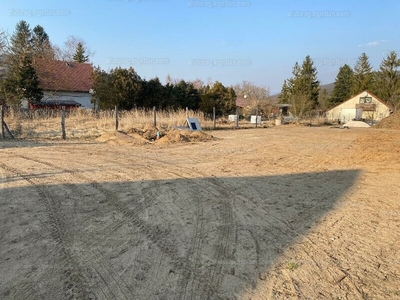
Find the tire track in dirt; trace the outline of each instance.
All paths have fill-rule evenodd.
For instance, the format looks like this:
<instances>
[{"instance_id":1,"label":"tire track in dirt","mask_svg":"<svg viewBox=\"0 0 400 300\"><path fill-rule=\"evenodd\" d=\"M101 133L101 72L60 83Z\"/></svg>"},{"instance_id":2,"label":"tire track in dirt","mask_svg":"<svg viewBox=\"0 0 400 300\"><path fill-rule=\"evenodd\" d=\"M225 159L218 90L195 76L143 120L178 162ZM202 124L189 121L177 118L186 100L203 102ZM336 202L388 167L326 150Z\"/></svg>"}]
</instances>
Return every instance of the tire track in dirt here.
<instances>
[{"instance_id":1,"label":"tire track in dirt","mask_svg":"<svg viewBox=\"0 0 400 300\"><path fill-rule=\"evenodd\" d=\"M193 299L194 293L194 289L195 279L198 275L196 271L196 266L198 265L200 258L200 252L202 243L203 227L203 214L204 210L201 203L201 199L197 199L196 203L195 222L194 228L195 228L193 236L191 240L190 248L188 250L185 259L185 266L190 266L187 271L185 269L178 283L179 289L181 292L178 299L186 299L186 295L190 290L190 299ZM194 257L192 265L191 264L191 257ZM191 285L190 289L188 292L189 285Z\"/></svg>"},{"instance_id":2,"label":"tire track in dirt","mask_svg":"<svg viewBox=\"0 0 400 300\"><path fill-rule=\"evenodd\" d=\"M28 299L31 297L39 298L40 294L36 286L32 280L23 280L32 276L33 268L27 269L25 265L18 264L14 271L17 276L12 277L7 280L0 282L0 287L10 285L7 290L3 291L2 296L12 299ZM4 184L10 178L14 179L17 175L7 166L0 163L0 169L4 170L5 177L2 177ZM2 227L2 231L0 234L1 237L5 237L8 230ZM38 260L46 258L50 254L44 253L38 257ZM5 256L14 250L10 250L1 254Z\"/></svg>"},{"instance_id":3,"label":"tire track in dirt","mask_svg":"<svg viewBox=\"0 0 400 300\"><path fill-rule=\"evenodd\" d=\"M111 197L109 192L105 193L104 190L98 182L92 182L92 179L84 176L79 173L81 172L74 169L69 169L63 168L52 163L39 159L33 157L29 157L22 155L13 155L22 158L26 160L32 161L38 164L45 165L53 169L57 169L62 171L80 180L84 183L86 183L90 186L95 190L101 192L104 197L104 202L108 198L118 202L113 194ZM92 247L104 242L104 238L112 235L116 230L130 222L130 219L123 219L121 220L115 221L106 227L102 228L102 237L98 238L94 237L86 237L85 242L86 246ZM143 200L153 199L147 196L156 185L157 184L153 183L147 187L142 190L142 197L136 202L140 203L135 208L139 214L143 212L151 203L146 203L146 201L139 201ZM86 166L91 167L93 165L86 164ZM60 182L61 185L66 183Z\"/></svg>"},{"instance_id":4,"label":"tire track in dirt","mask_svg":"<svg viewBox=\"0 0 400 300\"><path fill-rule=\"evenodd\" d=\"M103 194L105 199L125 215L124 219L116 224L112 223L108 229L108 234L112 234L117 229L127 223L133 223L141 233L143 233L162 249L165 253L170 255L174 248L173 244L168 244L163 236L162 232L158 232L158 228L155 230L140 219L139 215L146 207L142 206L136 211L131 210L118 200L117 196L103 187L100 183L82 175L73 170L65 169L48 162L34 158L21 155L15 155L21 158L40 164L45 165L54 169L58 169L70 174L75 178L78 178ZM110 264L105 260L101 253L97 251L97 254L93 253L94 247L87 248L92 254L91 256L84 252L80 253L79 257L84 258L85 264L92 261L100 261L104 263L97 267L94 267L95 271L107 286L107 291L102 293L106 295L106 299L113 299L122 297L126 299L131 299L131 297L135 297L131 290L126 285L121 278L115 278L115 272L109 267L106 266ZM85 240L85 244L96 245L96 243L104 241L104 236L94 240L89 237ZM174 262L180 262L175 250L172 256ZM112 282L107 284L107 280L104 279L104 273L108 274L107 279Z\"/></svg>"},{"instance_id":5,"label":"tire track in dirt","mask_svg":"<svg viewBox=\"0 0 400 300\"><path fill-rule=\"evenodd\" d=\"M63 217L59 210L57 202L52 195L44 186L41 186L22 171L0 162L0 167L9 172L23 179L36 190L42 201L46 209L46 212L50 226L52 237L57 244L59 257L61 261L64 276L66 279L64 283L64 292L66 297L70 299L94 299L94 296L88 288L86 279L80 272L81 267L78 263L75 257L71 251L65 237L66 233L62 219Z\"/></svg>"},{"instance_id":6,"label":"tire track in dirt","mask_svg":"<svg viewBox=\"0 0 400 300\"><path fill-rule=\"evenodd\" d=\"M141 220L139 216L145 209L152 204L147 200L147 205L141 205L134 210L129 209L126 205L119 201L116 195L105 188L98 182L90 178L88 178L78 173L73 170L65 169L48 162L30 157L20 155L19 157L60 170L71 174L75 178L77 178L90 185L98 191L100 191L104 196L108 203L112 203L113 206L117 208L119 212L123 213L125 217L123 220L116 223L112 223L108 229L108 235L118 228L127 223L131 223L135 225L138 230L146 236L164 252L171 260L174 266L174 268L183 270L186 275L192 272L186 266L183 266L183 259L178 254L178 252L174 244L170 242L159 228L154 228L146 223L145 221ZM85 242L91 246L96 244L100 239L94 241L89 237ZM148 188L150 193L152 188L156 188L156 183L154 181L152 186ZM148 199L148 197L144 197L144 200ZM155 201L153 197L151 201ZM108 270L108 274L112 271ZM100 240L103 241L104 237Z\"/></svg>"},{"instance_id":7,"label":"tire track in dirt","mask_svg":"<svg viewBox=\"0 0 400 300\"><path fill-rule=\"evenodd\" d=\"M15 280L11 279L11 287L6 291L2 293L2 297L9 299L40 299L41 295L37 285L32 281L24 280L20 277L21 275L25 278L30 276L32 272L21 272L21 269L25 269L22 267L15 270L20 275ZM4 284L9 282L1 282L0 287Z\"/></svg>"},{"instance_id":8,"label":"tire track in dirt","mask_svg":"<svg viewBox=\"0 0 400 300\"><path fill-rule=\"evenodd\" d=\"M232 208L230 201L231 198L233 200L236 195L228 192L228 189L226 190L219 188L217 189L221 196L221 210L220 214L221 218L222 228L220 235L220 245L217 246L216 259L215 267L211 271L211 275L209 283L205 288L204 293L207 292L207 298L210 299L216 294L218 294L218 289L224 277L223 272L223 262L227 259L232 259L230 251L230 247L233 243L235 239L235 235L233 233L233 229L235 225L234 220ZM219 186L214 179L209 180L217 187Z\"/></svg>"},{"instance_id":9,"label":"tire track in dirt","mask_svg":"<svg viewBox=\"0 0 400 300\"><path fill-rule=\"evenodd\" d=\"M155 244L159 247L161 251L169 257L173 266L173 272L176 272L180 270L181 277L178 281L178 285L183 292L180 295L180 299L186 299L186 294L190 295L191 300L194 296L198 294L195 288L198 282L210 283L210 278L199 273L196 266L200 259L200 252L203 238L202 234L203 222L203 208L200 197L196 197L197 201L195 216L196 221L194 237L193 236L191 245L185 257L180 256L175 246L175 244L170 242L171 239L162 235L153 232L152 226L149 225L135 217L133 223ZM175 175L179 178L185 178L190 179L190 177L185 177L181 172L177 173L166 169L158 162L149 171L160 170L164 173ZM146 206L141 210L135 212L133 211L129 211L130 216L138 214L151 205L151 203L147 202L148 206ZM194 183L201 189L205 189L206 187L198 183ZM154 184L152 188L156 189L158 185ZM124 208L120 207L120 211L124 212ZM191 174L186 170L187 175ZM172 248L175 251L171 252ZM187 289L189 285L191 288ZM169 226L167 224L163 226Z\"/></svg>"},{"instance_id":10,"label":"tire track in dirt","mask_svg":"<svg viewBox=\"0 0 400 300\"><path fill-rule=\"evenodd\" d=\"M158 185L156 181L160 180L153 172L157 165L151 165L151 167L147 164L138 163L138 161L130 159L130 156L126 157L125 156L115 156L114 152L111 154L108 152L103 152L104 157L100 161L114 164L115 166L111 165L107 170L115 170L119 173L118 177L121 177L122 172L127 181L131 181L132 179L137 180L137 178L133 178L131 174L126 173L125 171L121 171L121 167L123 169L131 168L132 164L137 168L139 167L143 170L149 170L144 174L150 177L147 181L147 186L140 189L141 196L134 200L136 204L135 209L139 214L142 213L154 203L155 199L154 195ZM110 235L114 231L130 222L129 219L124 219L110 224L110 226L103 229L106 235ZM36 160L39 163L43 163L54 168L61 169L69 173L74 174L74 177L79 178L85 182L90 182L90 178L80 176L79 171L69 169L67 170L54 165L54 164L42 161ZM143 157L142 162L145 161L155 162L157 160L148 159L147 157ZM162 174L169 174L168 170L160 169ZM165 209L169 209L164 203L160 203L165 206ZM92 164L88 164L85 162L87 166L92 167ZM113 159L109 159L105 157L113 157ZM123 161L118 159L123 157ZM114 151L115 149L107 149ZM102 240L98 241L102 243Z\"/></svg>"},{"instance_id":11,"label":"tire track in dirt","mask_svg":"<svg viewBox=\"0 0 400 300\"><path fill-rule=\"evenodd\" d=\"M178 173L174 171L168 170L168 172L181 178L192 179L188 176L194 173L202 176L201 182L193 181L200 189L207 192L220 202L220 214L221 218L220 235L218 239L219 243L216 247L215 256L215 261L211 266L207 274L200 274L197 269L197 264L200 259L201 244L203 239L202 232L203 222L197 221L203 219L203 207L197 207L196 212L196 218L195 233L189 250L186 255L185 260L186 263L194 262L187 266L180 279L179 288L181 290L180 299L187 299L188 294L192 300L198 295L207 295L207 299L211 299L218 293L218 289L224 277L223 271L223 267L225 259L232 259L230 246L234 243L235 238L234 229L235 226L232 207L230 201L234 201L236 196L235 192L236 188L231 188L225 189L216 179L207 177L206 174L199 172L189 172L185 169L176 165L160 160L153 159L159 167L162 164L179 169ZM191 283L191 288L188 290L189 283ZM198 285L200 290L195 289ZM197 281L197 286L194 282Z\"/></svg>"},{"instance_id":12,"label":"tire track in dirt","mask_svg":"<svg viewBox=\"0 0 400 300\"><path fill-rule=\"evenodd\" d=\"M355 296L358 294L359 299L365 299L365 293L357 286L352 278L352 275L350 271L350 268L346 269L340 265L340 261L331 254L325 249L318 247L315 243L310 237L306 236L307 241L299 245L299 249L300 253L305 254L314 265L318 267L318 269L320 276L325 278L329 278L332 285L338 285L341 290L353 291L357 293L352 295ZM324 261L324 266L321 266L310 254L311 252L318 253L315 257L318 257L318 260ZM346 288L341 287L344 285Z\"/></svg>"},{"instance_id":13,"label":"tire track in dirt","mask_svg":"<svg viewBox=\"0 0 400 300\"><path fill-rule=\"evenodd\" d=\"M135 296L129 288L119 283L121 279L114 279L116 278L110 274L113 274L113 270L104 265L100 269L107 273L107 278L112 279L110 283L104 280L104 275L99 273L99 267L93 269L105 283L106 291L102 290L103 295L107 295L105 299L112 299L119 298L130 299ZM24 159L35 162L35 163L45 165L54 169L62 170L75 176L73 177L79 177L86 179L79 174L77 174L73 171L68 172L69 171L60 168L53 164L30 157L28 157L21 155L13 155ZM79 253L79 256L85 265L94 260L105 262L105 260L100 260L97 254L93 253L92 249L89 250L90 253L83 251ZM57 181L57 184L64 185L66 184L61 181ZM73 190L73 187L69 187L71 191L76 192L76 190ZM102 240L104 239L99 238L98 241ZM87 240L91 240L89 236ZM85 248L88 249L88 247Z\"/></svg>"},{"instance_id":14,"label":"tire track in dirt","mask_svg":"<svg viewBox=\"0 0 400 300\"><path fill-rule=\"evenodd\" d=\"M227 203L226 199L235 199L237 196L234 191L238 188L228 185L223 186L212 178L204 178L202 183L197 183L200 189L207 191L217 199L225 199L220 206L221 223L223 224L220 228L221 230L220 241L216 251L216 262L209 269L207 276L202 275L196 267L196 263L189 264L191 261L198 262L200 258L201 244L203 240L201 230L202 222L198 221L202 219L201 211L203 209L199 206L200 202L197 202L195 232L190 247L184 260L180 260L184 265L182 275L179 284L182 291L180 299L193 299L194 295L199 293L205 295L210 299L217 292L224 275L222 273L223 263L229 253L229 245L232 244L232 233L230 232L232 225L231 209ZM147 156L146 159L155 162L151 168L161 169L166 165L170 168L163 169L179 169L179 172L169 171L167 172L181 178L191 178L187 176L193 176L193 172L189 172L185 169L173 164L157 159L151 159ZM277 220L292 232L294 230L287 221L279 219ZM195 172L204 177L207 176L199 172ZM87 177L81 177L82 180L87 181ZM200 284L195 284L196 281L201 282ZM75 174L72 170L66 170ZM57 167L51 164L50 164L51 167ZM186 172L186 176L182 175ZM230 193L225 191L231 191Z\"/></svg>"},{"instance_id":15,"label":"tire track in dirt","mask_svg":"<svg viewBox=\"0 0 400 300\"><path fill-rule=\"evenodd\" d=\"M172 259L176 269L182 269L182 274L179 285L185 290L181 298L184 299L186 293L190 294L192 299L194 294L196 294L194 281L205 282L203 289L210 293L216 289L216 284L219 284L222 279L214 283L215 270L210 272L214 275L211 280L209 276L201 276L200 281L195 278L200 275L196 268L196 263L200 258L200 250L203 237L202 232L197 230L202 228L202 207L197 205L196 216L196 232L191 247L185 259L179 257L176 250L172 255ZM111 200L112 203L117 206L119 211L129 216L116 224L113 223L110 231L105 234L110 234L115 230L126 223L131 222L133 216L133 222L139 229L142 233L144 231L147 236L153 236L152 241L157 241L160 249L171 257L171 250L174 246L168 242L160 242L164 239L159 235L152 233L150 227L145 224L136 217L145 209L152 204L147 202L147 206L138 207L135 213L125 208L112 193L102 187L99 183L76 172L72 170L61 168L51 163L30 157L22 157L54 168L59 169L71 174L76 178L78 178L85 182L89 182L97 190L104 194L106 199ZM164 168L159 160L146 157L145 159L156 163L152 165L152 169L160 169L165 173L173 174L179 178L183 176L182 171L188 175L194 175L181 167L179 173L174 172ZM222 239L222 246L218 246L216 266L222 266L221 260L225 247L225 239ZM201 190L207 190L212 194L218 198L220 195L214 190L209 190L209 182L206 184L197 184ZM187 287L190 281L192 288L187 292ZM194 261L193 265L184 264L184 262ZM156 184L154 183L149 189L156 188ZM175 165L167 164L169 166L178 167ZM192 252L194 258L190 260ZM129 158L124 161L129 163ZM115 164L115 161L107 160ZM149 197L144 197L145 201ZM224 224L223 228L228 227ZM199 199L198 204L202 201ZM167 244L166 248L163 244ZM209 290L212 286L212 291ZM189 179L189 177L184 177Z\"/></svg>"},{"instance_id":16,"label":"tire track in dirt","mask_svg":"<svg viewBox=\"0 0 400 300\"><path fill-rule=\"evenodd\" d=\"M198 263L201 259L200 255L203 238L202 228L203 210L201 203L201 199L198 199L196 207L196 217L195 232L190 246L185 257L180 257L173 244L140 219L138 215L146 208L146 206L138 207L136 211L131 210L118 200L116 196L104 188L98 182L84 176L73 170L60 167L48 162L30 157L20 156L23 158L35 161L56 169L60 169L89 184L104 195L108 203L112 203L121 212L127 217L117 223L112 223L105 231L103 238L130 221L142 232L158 245L160 249L168 255L174 263L175 268L182 270L179 282L179 287L181 299L192 299L197 295L201 294L211 298L218 293L218 290L224 277L223 271L224 263L226 259L232 260L231 247L235 239L235 226L231 202L236 198L236 188L231 186L223 186L213 178L207 178L206 174L199 172L194 172L162 160L146 157L142 158L154 162L152 169L160 167L163 171L176 176L179 178L191 179L194 173L203 177L200 182L196 181L195 182L199 189L207 192L219 201L219 213L221 217L221 224L219 228L220 233L214 254L215 260L207 270L207 274L201 274L197 267ZM97 243L89 238L88 245L92 246ZM124 160L125 164L133 161L130 157ZM168 170L171 168L180 170L178 172ZM149 187L149 192L157 186ZM116 163L115 159L109 162ZM145 194L143 199L148 200Z\"/></svg>"},{"instance_id":17,"label":"tire track in dirt","mask_svg":"<svg viewBox=\"0 0 400 300\"><path fill-rule=\"evenodd\" d=\"M201 229L203 225L201 220L203 219L201 206L196 205L196 218L195 231L189 251L184 259L180 258L175 251L173 255L173 261L175 261L175 267L179 266L183 270L181 278L179 282L181 293L181 299L185 299L187 295L190 295L190 299L193 299L194 295L199 294L207 295L208 298L212 297L218 290L224 276L222 272L224 261L229 256L230 246L234 241L234 225L232 207L230 202L236 197L236 188L231 186L227 189L213 178L208 178L206 174L199 172L189 171L184 168L166 161L145 156L134 155L136 156L124 158L124 165L131 163L137 163L138 156L143 160L153 162L151 169L160 169L164 172L176 176L177 178L192 179L193 175L201 175L202 179L201 182L193 181L201 190L206 191L220 201L220 211L221 221L219 243L216 247L215 260L207 274L201 274L197 268L197 263L200 259L200 254L203 237ZM99 190L106 194L108 199L112 199L113 195L109 195L98 183L92 183ZM115 198L112 202L120 206L118 211L127 212ZM78 173L73 175L85 181L90 181L91 179L83 177ZM172 245L168 247L161 247L168 255ZM197 291L196 286L200 286L201 291ZM140 208L137 212L142 212L144 208ZM115 164L115 160L107 160ZM171 171L178 168L179 172ZM197 204L201 204L201 199L199 199ZM157 188L155 184L150 188ZM188 285L192 286L188 291ZM187 265L188 262L192 262L191 264ZM132 211L128 214L132 215ZM137 222L136 226L140 226ZM53 167L58 167L50 164ZM103 159L102 161L108 161Z\"/></svg>"},{"instance_id":18,"label":"tire track in dirt","mask_svg":"<svg viewBox=\"0 0 400 300\"><path fill-rule=\"evenodd\" d=\"M174 164L169 163L168 161L146 157L146 159L154 161L156 166L160 166L164 165L168 166L168 173L177 175L177 177L190 179L195 175L201 175L201 184L195 181L201 190L206 191L215 198L219 200L220 214L221 218L220 235L218 239L219 243L216 247L215 256L215 261L211 266L207 274L199 275L198 282L199 290L194 286L195 276L199 272L196 272L196 267L189 267L192 275L187 277L185 273L181 279L180 288L182 291L180 299L186 299L187 294L191 294L189 299L194 299L196 295L207 295L207 299L211 299L218 295L218 290L224 277L223 270L225 259L233 260L233 256L231 248L234 243L237 229L235 224L232 204L236 199L242 197L238 193L238 188L232 185L225 183L223 185L214 178L202 172L190 170L191 172L184 168ZM199 261L200 245L195 252L187 254L186 261ZM190 278L192 282L192 287L189 292L186 290ZM201 241L204 237L200 235L198 242L201 246ZM169 169L179 169L179 172L174 172ZM193 245L196 243L192 242L192 248L196 249ZM198 214L197 219L202 217ZM195 258L189 259L192 255Z\"/></svg>"}]
</instances>

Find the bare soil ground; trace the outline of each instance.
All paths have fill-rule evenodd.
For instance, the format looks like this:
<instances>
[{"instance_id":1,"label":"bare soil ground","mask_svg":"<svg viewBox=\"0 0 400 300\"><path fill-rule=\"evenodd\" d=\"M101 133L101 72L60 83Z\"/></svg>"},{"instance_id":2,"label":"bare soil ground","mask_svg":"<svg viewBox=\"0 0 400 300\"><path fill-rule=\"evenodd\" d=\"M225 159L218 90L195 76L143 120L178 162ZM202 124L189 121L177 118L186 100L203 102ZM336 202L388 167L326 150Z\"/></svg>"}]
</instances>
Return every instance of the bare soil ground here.
<instances>
[{"instance_id":1,"label":"bare soil ground","mask_svg":"<svg viewBox=\"0 0 400 300\"><path fill-rule=\"evenodd\" d=\"M335 128L283 126L266 129L209 131L211 137L200 136L196 139L170 136L168 141L149 143L127 134L111 134L100 141L22 141L0 140L0 299L400 299L400 131L368 128L344 130Z\"/></svg>"}]
</instances>

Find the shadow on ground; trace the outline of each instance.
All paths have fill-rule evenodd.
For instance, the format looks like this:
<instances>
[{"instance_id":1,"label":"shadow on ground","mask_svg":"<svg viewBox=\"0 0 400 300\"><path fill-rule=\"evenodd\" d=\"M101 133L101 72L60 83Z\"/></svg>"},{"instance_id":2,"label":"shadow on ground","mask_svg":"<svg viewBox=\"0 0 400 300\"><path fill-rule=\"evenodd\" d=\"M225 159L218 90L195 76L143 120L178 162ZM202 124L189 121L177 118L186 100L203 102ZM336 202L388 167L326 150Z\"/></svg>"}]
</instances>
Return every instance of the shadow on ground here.
<instances>
[{"instance_id":1,"label":"shadow on ground","mask_svg":"<svg viewBox=\"0 0 400 300\"><path fill-rule=\"evenodd\" d=\"M81 299L237 299L245 290L255 288L257 283L284 251L318 222L320 218L335 207L340 199L352 186L359 174L359 170L336 171L259 177L179 179L113 183L90 181L80 184L70 184L66 182L47 184L39 183L47 178L28 179L25 187L7 187L7 178L2 180L4 186L0 195L0 232L1 251L0 299L67 299L71 297ZM16 178L10 178L10 186Z\"/></svg>"}]
</instances>

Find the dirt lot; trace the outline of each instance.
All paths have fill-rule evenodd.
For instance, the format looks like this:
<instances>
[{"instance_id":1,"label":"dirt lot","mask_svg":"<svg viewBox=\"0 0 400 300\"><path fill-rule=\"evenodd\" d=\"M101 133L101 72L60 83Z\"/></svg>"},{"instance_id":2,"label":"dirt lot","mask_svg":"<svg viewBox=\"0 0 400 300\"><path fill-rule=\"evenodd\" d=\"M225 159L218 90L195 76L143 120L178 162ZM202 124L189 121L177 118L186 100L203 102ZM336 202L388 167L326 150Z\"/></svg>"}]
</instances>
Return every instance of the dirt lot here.
<instances>
[{"instance_id":1,"label":"dirt lot","mask_svg":"<svg viewBox=\"0 0 400 300\"><path fill-rule=\"evenodd\" d=\"M400 131L384 129L342 129L281 126L276 128L245 130L225 130L210 132L216 138L201 142L138 144L127 141L117 142L79 141L75 140L44 142L0 140L0 299L400 299Z\"/></svg>"}]
</instances>

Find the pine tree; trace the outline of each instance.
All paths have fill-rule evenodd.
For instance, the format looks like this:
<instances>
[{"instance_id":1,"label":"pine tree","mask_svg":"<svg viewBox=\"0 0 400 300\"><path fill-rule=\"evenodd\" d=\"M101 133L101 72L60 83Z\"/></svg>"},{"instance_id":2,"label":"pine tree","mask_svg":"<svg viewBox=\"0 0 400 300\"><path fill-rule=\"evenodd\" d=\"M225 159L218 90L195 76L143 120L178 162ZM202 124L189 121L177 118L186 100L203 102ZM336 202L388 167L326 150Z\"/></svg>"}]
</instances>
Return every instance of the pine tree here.
<instances>
[{"instance_id":1,"label":"pine tree","mask_svg":"<svg viewBox=\"0 0 400 300\"><path fill-rule=\"evenodd\" d=\"M335 80L334 87L332 94L328 101L328 105L331 107L335 106L338 104L343 102L351 97L351 90L353 85L354 73L352 69L346 64L340 68Z\"/></svg>"},{"instance_id":2,"label":"pine tree","mask_svg":"<svg viewBox=\"0 0 400 300\"><path fill-rule=\"evenodd\" d=\"M140 100L141 92L143 85L143 81L133 68L125 69L118 67L111 70L110 73L110 80L111 88L113 91L113 97L114 105L118 105L118 108L128 110L134 108L135 106L140 107Z\"/></svg>"},{"instance_id":3,"label":"pine tree","mask_svg":"<svg viewBox=\"0 0 400 300\"><path fill-rule=\"evenodd\" d=\"M227 115L233 112L236 106L236 93L232 87L227 88L220 82L216 81L210 89L210 87L206 87L204 94L201 95L201 101L199 106L202 111L207 113L211 113L214 106L216 109L216 114L220 116L223 115Z\"/></svg>"},{"instance_id":4,"label":"pine tree","mask_svg":"<svg viewBox=\"0 0 400 300\"><path fill-rule=\"evenodd\" d=\"M42 26L38 25L32 29L32 49L34 58L41 58L54 59L55 55L50 42L48 34L47 34Z\"/></svg>"},{"instance_id":5,"label":"pine tree","mask_svg":"<svg viewBox=\"0 0 400 300\"><path fill-rule=\"evenodd\" d=\"M16 25L16 29L10 40L11 41L11 45L10 49L12 57L16 60L20 60L23 56L23 55L27 54L31 55L32 53L32 33L29 27L29 24L25 21L21 21Z\"/></svg>"},{"instance_id":6,"label":"pine tree","mask_svg":"<svg viewBox=\"0 0 400 300\"><path fill-rule=\"evenodd\" d=\"M6 32L2 30L0 30L0 56L2 56L7 53L8 53L9 48L8 45L8 36ZM2 62L1 60L0 62Z\"/></svg>"},{"instance_id":7,"label":"pine tree","mask_svg":"<svg viewBox=\"0 0 400 300\"><path fill-rule=\"evenodd\" d=\"M39 81L32 63L33 52L32 39L32 33L28 25L25 21L21 21L16 25L16 29L10 40L10 52L7 58L7 65L8 65L6 77L4 81L4 91L9 95L13 96L8 100L12 106L16 108L20 105L20 101L24 98L30 101L40 101L43 95L43 93L39 86Z\"/></svg>"},{"instance_id":8,"label":"pine tree","mask_svg":"<svg viewBox=\"0 0 400 300\"><path fill-rule=\"evenodd\" d=\"M319 81L317 78L317 71L310 56L306 56L306 57L302 64L300 74L298 78L300 83L297 87L298 91L301 91L302 94L308 94L313 104L313 108L317 107L318 102L319 90Z\"/></svg>"},{"instance_id":9,"label":"pine tree","mask_svg":"<svg viewBox=\"0 0 400 300\"><path fill-rule=\"evenodd\" d=\"M368 56L364 53L362 53L360 57L358 59L354 68L354 77L353 84L351 89L351 93L352 95L356 95L366 90L372 92L374 87L373 78L372 68L369 62L369 60Z\"/></svg>"},{"instance_id":10,"label":"pine tree","mask_svg":"<svg viewBox=\"0 0 400 300\"><path fill-rule=\"evenodd\" d=\"M9 52L8 36L5 32L0 30L0 97L3 98L5 97L1 95L2 90L2 86L1 85L6 75L5 73L6 67L7 69L6 59L5 59Z\"/></svg>"},{"instance_id":11,"label":"pine tree","mask_svg":"<svg viewBox=\"0 0 400 300\"><path fill-rule=\"evenodd\" d=\"M301 66L296 62L292 70L293 77L284 82L280 99L280 101L288 101L287 103L291 104L290 110L296 117L302 117L311 110L317 107L318 103L319 89L319 81L317 78L317 71L310 56L306 56Z\"/></svg>"},{"instance_id":12,"label":"pine tree","mask_svg":"<svg viewBox=\"0 0 400 300\"><path fill-rule=\"evenodd\" d=\"M278 96L279 100L279 103L290 103L290 89L287 80L284 80L284 83L283 83L280 95Z\"/></svg>"},{"instance_id":13,"label":"pine tree","mask_svg":"<svg viewBox=\"0 0 400 300\"><path fill-rule=\"evenodd\" d=\"M88 55L85 55L85 50L83 44L79 42L77 46L75 54L73 55L73 59L74 61L82 63L83 62L87 62L89 60Z\"/></svg>"},{"instance_id":14,"label":"pine tree","mask_svg":"<svg viewBox=\"0 0 400 300\"><path fill-rule=\"evenodd\" d=\"M35 101L40 101L43 96L43 92L39 86L39 80L36 73L35 69L32 64L32 60L28 54L24 54L21 58L18 67L13 70L13 72L9 73L5 81L5 88L8 93L14 96L15 103L9 103L16 107L20 106L20 100L24 98L29 102Z\"/></svg>"},{"instance_id":15,"label":"pine tree","mask_svg":"<svg viewBox=\"0 0 400 300\"><path fill-rule=\"evenodd\" d=\"M381 99L394 108L395 110L400 108L400 75L399 71L400 63L400 59L394 51L391 51L382 61L378 72L376 72L376 83L375 87L376 93Z\"/></svg>"},{"instance_id":16,"label":"pine tree","mask_svg":"<svg viewBox=\"0 0 400 300\"><path fill-rule=\"evenodd\" d=\"M43 98L43 93L39 85L39 80L36 73L35 69L32 65L32 61L28 55L25 55L22 59L22 63L17 76L17 84L22 90L22 96L29 101L39 101Z\"/></svg>"},{"instance_id":17,"label":"pine tree","mask_svg":"<svg viewBox=\"0 0 400 300\"><path fill-rule=\"evenodd\" d=\"M113 92L110 81L111 81L110 76L107 72L103 70L99 67L95 67L93 71L93 89L95 92L92 98L92 101L96 108L101 109L112 109L118 103L111 102L113 98Z\"/></svg>"}]
</instances>

